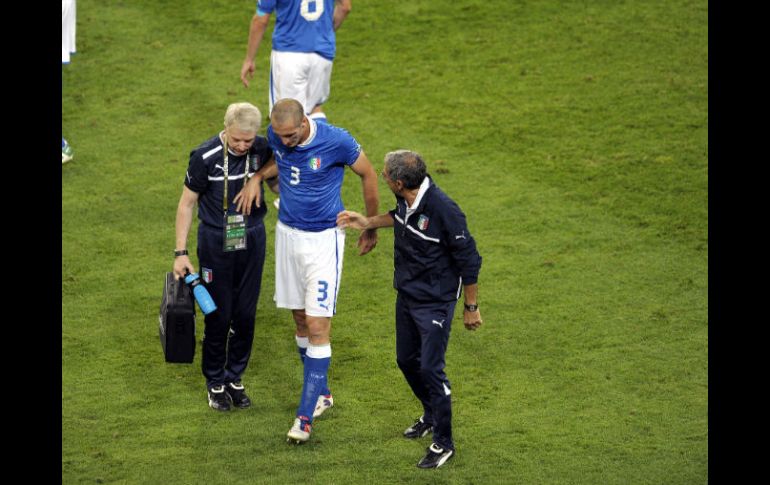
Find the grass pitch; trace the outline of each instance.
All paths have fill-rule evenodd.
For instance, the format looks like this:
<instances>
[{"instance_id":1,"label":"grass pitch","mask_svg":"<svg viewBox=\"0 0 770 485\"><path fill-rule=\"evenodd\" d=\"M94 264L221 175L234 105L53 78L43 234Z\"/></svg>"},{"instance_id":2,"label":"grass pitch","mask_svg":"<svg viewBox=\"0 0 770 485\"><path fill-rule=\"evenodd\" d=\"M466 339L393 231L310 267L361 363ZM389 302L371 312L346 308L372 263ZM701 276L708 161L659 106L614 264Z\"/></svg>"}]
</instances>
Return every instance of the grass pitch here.
<instances>
[{"instance_id":1,"label":"grass pitch","mask_svg":"<svg viewBox=\"0 0 770 485\"><path fill-rule=\"evenodd\" d=\"M268 250L252 360L243 381L256 404L250 410L219 414L207 408L198 348L194 365L164 364L157 333L157 317L164 272L171 268L175 211L190 150L218 130L227 104L244 99L256 103L267 117L268 42L257 56L257 74L248 91L238 81L254 1L79 1L77 54L63 70L62 131L75 150L75 159L62 167L62 483L189 484L377 483L666 484L706 483L708 474L708 7L703 1L584 2L476 0L353 1L353 11L340 31L327 115L355 135L378 170L387 151L406 147L423 153L436 182L462 206L483 258L479 301L484 324L475 334L464 330L457 315L447 357L447 372L453 387L456 457L440 470L424 471L414 467L430 440L407 441L399 435L421 411L395 364L392 274L392 234L381 230L379 248L365 257L356 256L354 234L349 235L337 316L333 320L333 355L330 376L336 406L317 421L311 443L297 447L284 442L301 390L301 365L294 346L292 317L272 304L274 210L267 215ZM342 194L348 208L363 210L358 178L348 173ZM381 182L381 209L392 208L393 198Z\"/></svg>"}]
</instances>

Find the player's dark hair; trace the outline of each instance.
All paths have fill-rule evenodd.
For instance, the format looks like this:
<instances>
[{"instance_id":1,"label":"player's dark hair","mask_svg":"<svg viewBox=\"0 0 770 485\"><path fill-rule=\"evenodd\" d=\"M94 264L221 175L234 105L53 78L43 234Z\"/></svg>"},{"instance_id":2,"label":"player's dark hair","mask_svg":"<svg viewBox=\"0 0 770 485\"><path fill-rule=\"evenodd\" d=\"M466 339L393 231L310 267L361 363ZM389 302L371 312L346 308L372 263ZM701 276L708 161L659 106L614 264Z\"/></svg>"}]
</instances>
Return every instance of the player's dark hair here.
<instances>
[{"instance_id":1,"label":"player's dark hair","mask_svg":"<svg viewBox=\"0 0 770 485\"><path fill-rule=\"evenodd\" d=\"M418 153L407 150L396 150L385 155L385 165L387 169L387 174L390 179L394 181L400 180L404 184L404 188L409 189L418 188L424 179L427 173L426 163Z\"/></svg>"}]
</instances>

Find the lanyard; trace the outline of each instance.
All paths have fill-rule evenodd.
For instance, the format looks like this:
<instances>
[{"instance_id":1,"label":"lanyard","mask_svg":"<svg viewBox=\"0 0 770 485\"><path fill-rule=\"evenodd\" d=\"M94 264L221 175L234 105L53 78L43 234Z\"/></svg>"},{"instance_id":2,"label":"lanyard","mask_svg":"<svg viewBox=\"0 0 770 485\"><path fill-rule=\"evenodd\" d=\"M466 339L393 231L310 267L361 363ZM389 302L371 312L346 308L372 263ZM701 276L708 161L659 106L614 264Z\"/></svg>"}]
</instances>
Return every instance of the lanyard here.
<instances>
[{"instance_id":1,"label":"lanyard","mask_svg":"<svg viewBox=\"0 0 770 485\"><path fill-rule=\"evenodd\" d=\"M223 165L224 181L223 204L223 210L226 216L229 205L228 202L228 164L229 156L228 152L227 135L226 131L223 131ZM249 163L248 162L248 150L244 162L244 183L248 176Z\"/></svg>"}]
</instances>

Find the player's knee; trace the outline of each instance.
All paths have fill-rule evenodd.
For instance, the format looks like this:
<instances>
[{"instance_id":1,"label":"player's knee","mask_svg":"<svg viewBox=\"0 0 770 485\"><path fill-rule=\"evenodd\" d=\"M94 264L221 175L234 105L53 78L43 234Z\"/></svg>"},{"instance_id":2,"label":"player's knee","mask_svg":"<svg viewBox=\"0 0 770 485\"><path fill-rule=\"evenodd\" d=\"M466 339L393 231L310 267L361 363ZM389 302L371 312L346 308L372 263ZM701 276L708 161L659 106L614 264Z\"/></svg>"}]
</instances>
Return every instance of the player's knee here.
<instances>
[{"instance_id":1,"label":"player's knee","mask_svg":"<svg viewBox=\"0 0 770 485\"><path fill-rule=\"evenodd\" d=\"M306 319L307 333L311 344L324 344L329 342L330 326L330 318L322 317L307 317Z\"/></svg>"},{"instance_id":2,"label":"player's knee","mask_svg":"<svg viewBox=\"0 0 770 485\"><path fill-rule=\"evenodd\" d=\"M293 310L292 313L295 322L298 328L301 327L305 328L307 326L306 321L306 316L303 310Z\"/></svg>"}]
</instances>

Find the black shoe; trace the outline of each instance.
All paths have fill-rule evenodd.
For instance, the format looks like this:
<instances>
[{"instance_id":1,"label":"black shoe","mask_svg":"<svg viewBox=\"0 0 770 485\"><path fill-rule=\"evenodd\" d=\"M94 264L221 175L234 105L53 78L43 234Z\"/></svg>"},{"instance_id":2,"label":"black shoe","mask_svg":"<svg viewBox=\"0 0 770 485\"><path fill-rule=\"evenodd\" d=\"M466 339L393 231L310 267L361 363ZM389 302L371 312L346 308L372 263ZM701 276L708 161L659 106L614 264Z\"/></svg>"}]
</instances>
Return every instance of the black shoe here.
<instances>
[{"instance_id":1,"label":"black shoe","mask_svg":"<svg viewBox=\"0 0 770 485\"><path fill-rule=\"evenodd\" d=\"M251 407L251 401L245 391L244 387L240 381L228 383L225 387L225 391L231 404L236 407L241 409Z\"/></svg>"},{"instance_id":2,"label":"black shoe","mask_svg":"<svg viewBox=\"0 0 770 485\"><path fill-rule=\"evenodd\" d=\"M230 403L229 401L223 385L219 385L212 388L208 390L208 398L209 406L213 409L220 411L230 411Z\"/></svg>"},{"instance_id":3,"label":"black shoe","mask_svg":"<svg viewBox=\"0 0 770 485\"><path fill-rule=\"evenodd\" d=\"M448 461L454 454L454 450L447 449L443 449L434 443L433 443L426 449L427 453L416 465L420 468L438 468Z\"/></svg>"},{"instance_id":4,"label":"black shoe","mask_svg":"<svg viewBox=\"0 0 770 485\"><path fill-rule=\"evenodd\" d=\"M412 426L406 429L403 433L404 437L412 439L419 438L423 437L429 433L432 432L433 426L423 421L422 415Z\"/></svg>"}]
</instances>

